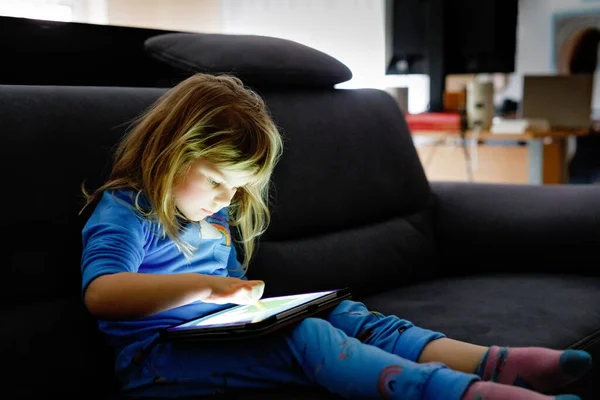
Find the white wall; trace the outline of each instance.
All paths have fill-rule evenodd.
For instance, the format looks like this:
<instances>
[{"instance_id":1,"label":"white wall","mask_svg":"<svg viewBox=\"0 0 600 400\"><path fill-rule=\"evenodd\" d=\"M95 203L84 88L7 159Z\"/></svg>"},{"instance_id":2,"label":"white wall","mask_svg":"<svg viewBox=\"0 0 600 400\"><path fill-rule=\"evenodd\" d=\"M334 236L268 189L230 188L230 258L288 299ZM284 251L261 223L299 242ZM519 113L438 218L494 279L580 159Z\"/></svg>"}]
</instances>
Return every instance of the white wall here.
<instances>
[{"instance_id":1,"label":"white wall","mask_svg":"<svg viewBox=\"0 0 600 400\"><path fill-rule=\"evenodd\" d=\"M277 0L223 0L223 31L227 33L248 33L285 38L308 45L338 58L352 69L356 82L367 79L371 76L384 73L383 59L380 57L384 50L383 31L383 2L378 0Z\"/></svg>"},{"instance_id":2,"label":"white wall","mask_svg":"<svg viewBox=\"0 0 600 400\"><path fill-rule=\"evenodd\" d=\"M425 109L428 101L429 81L427 76L385 76L384 0L222 0L222 25L224 33L239 34L253 34L279 37L295 41L322 51L341 61L350 68L353 74L352 80L338 85L337 88L349 88L370 87L383 89L387 87L400 86L409 87L409 112L419 112Z\"/></svg>"},{"instance_id":3,"label":"white wall","mask_svg":"<svg viewBox=\"0 0 600 400\"><path fill-rule=\"evenodd\" d=\"M197 32L221 32L221 0L0 0L0 15L60 21L115 25L148 28Z\"/></svg>"},{"instance_id":4,"label":"white wall","mask_svg":"<svg viewBox=\"0 0 600 400\"><path fill-rule=\"evenodd\" d=\"M103 0L106 4L106 17L108 24L117 25L180 31L211 33L221 33L221 0Z\"/></svg>"},{"instance_id":5,"label":"white wall","mask_svg":"<svg viewBox=\"0 0 600 400\"><path fill-rule=\"evenodd\" d=\"M511 78L510 84L504 92L502 96L520 100L522 92L522 75L527 74L555 74L553 56L553 18L556 13L577 12L584 12L588 10L600 10L600 0L519 0L519 10L515 73ZM600 108L600 79L596 79L594 102L593 107Z\"/></svg>"},{"instance_id":6,"label":"white wall","mask_svg":"<svg viewBox=\"0 0 600 400\"><path fill-rule=\"evenodd\" d=\"M12 17L31 18L35 19L46 20L70 22L75 20L74 13L75 4L79 0L0 0L0 15Z\"/></svg>"}]
</instances>

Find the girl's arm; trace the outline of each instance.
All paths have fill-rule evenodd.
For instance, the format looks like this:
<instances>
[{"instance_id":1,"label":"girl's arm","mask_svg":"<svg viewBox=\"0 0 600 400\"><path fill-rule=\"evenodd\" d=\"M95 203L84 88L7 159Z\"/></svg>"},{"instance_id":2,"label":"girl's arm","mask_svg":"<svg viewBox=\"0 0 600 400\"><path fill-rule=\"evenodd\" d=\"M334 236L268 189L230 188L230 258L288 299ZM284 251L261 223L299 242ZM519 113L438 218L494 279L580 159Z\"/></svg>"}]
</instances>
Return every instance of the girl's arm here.
<instances>
[{"instance_id":1,"label":"girl's arm","mask_svg":"<svg viewBox=\"0 0 600 400\"><path fill-rule=\"evenodd\" d=\"M239 304L252 304L262 296L264 289L264 281L249 281L228 277L213 276L194 273L176 274L150 274L126 272L119 273L102 275L94 279L88 286L84 295L84 302L90 313L96 317L115 320L140 318L198 301L220 304L234 303Z\"/></svg>"}]
</instances>

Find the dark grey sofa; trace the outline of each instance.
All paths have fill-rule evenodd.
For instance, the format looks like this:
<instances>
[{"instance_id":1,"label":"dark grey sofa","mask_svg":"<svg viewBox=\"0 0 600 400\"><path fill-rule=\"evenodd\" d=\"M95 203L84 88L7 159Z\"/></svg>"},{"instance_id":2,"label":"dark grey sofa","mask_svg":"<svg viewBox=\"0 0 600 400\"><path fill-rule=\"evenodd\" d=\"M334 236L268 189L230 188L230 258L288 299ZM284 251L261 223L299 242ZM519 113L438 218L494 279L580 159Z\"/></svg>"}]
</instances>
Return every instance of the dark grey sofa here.
<instances>
[{"instance_id":1,"label":"dark grey sofa","mask_svg":"<svg viewBox=\"0 0 600 400\"><path fill-rule=\"evenodd\" d=\"M248 275L266 280L267 295L271 295L350 286L358 300L383 313L394 313L430 329L439 330L456 339L484 345L536 346L585 349L600 361L600 281L596 271L600 266L600 186L533 186L427 182L402 114L389 94L375 89L345 90L333 89L333 81L350 77L336 61L284 41L266 42L259 38L201 37L212 52L195 54L172 72L180 78L201 68L219 73L228 68L255 86L264 97L285 138L285 153L274 174L273 220ZM111 151L129 122L166 90L151 88L2 85L0 89L0 113L2 189L3 271L0 287L1 310L0 357L8 373L3 373L3 398L43 398L116 399L118 385L112 373L112 355L80 301L80 234L86 215L77 215L81 205L80 186L84 180L94 187L107 175ZM261 399L312 399L333 397L323 391L288 387L272 391L231 394L228 398ZM600 372L595 367L584 380L568 389L588 399L600 398ZM243 41L247 57L238 68L223 64L228 47ZM274 46L285 53L280 62L273 54L262 71L255 62ZM211 66L202 64L206 59L216 60Z\"/></svg>"}]
</instances>

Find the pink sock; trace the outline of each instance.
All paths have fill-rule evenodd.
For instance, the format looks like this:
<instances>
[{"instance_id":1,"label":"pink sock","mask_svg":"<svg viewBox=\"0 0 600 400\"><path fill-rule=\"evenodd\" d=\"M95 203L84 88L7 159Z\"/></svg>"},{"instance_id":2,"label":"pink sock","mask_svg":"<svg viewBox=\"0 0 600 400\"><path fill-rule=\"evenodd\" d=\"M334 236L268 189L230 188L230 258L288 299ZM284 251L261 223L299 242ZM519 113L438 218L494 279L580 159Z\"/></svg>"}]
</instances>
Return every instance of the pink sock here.
<instances>
[{"instance_id":1,"label":"pink sock","mask_svg":"<svg viewBox=\"0 0 600 400\"><path fill-rule=\"evenodd\" d=\"M576 380L588 371L592 365L591 356L586 352L579 350L568 350L562 351L536 347L513 348L492 346L482 360L477 373L483 380L534 389L543 393L563 386Z\"/></svg>"},{"instance_id":2,"label":"pink sock","mask_svg":"<svg viewBox=\"0 0 600 400\"><path fill-rule=\"evenodd\" d=\"M513 386L500 384L492 382L477 381L468 388L461 400L549 400L553 399L558 400L580 400L578 396L564 395L553 397L548 396L526 389Z\"/></svg>"}]
</instances>

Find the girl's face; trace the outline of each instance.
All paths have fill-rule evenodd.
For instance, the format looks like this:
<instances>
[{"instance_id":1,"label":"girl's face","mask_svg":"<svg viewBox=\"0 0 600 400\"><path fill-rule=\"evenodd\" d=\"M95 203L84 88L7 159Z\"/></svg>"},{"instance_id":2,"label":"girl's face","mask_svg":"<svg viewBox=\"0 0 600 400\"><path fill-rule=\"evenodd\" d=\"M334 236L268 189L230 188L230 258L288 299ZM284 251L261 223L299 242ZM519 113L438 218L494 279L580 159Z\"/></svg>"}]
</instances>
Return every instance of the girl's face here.
<instances>
[{"instance_id":1,"label":"girl's face","mask_svg":"<svg viewBox=\"0 0 600 400\"><path fill-rule=\"evenodd\" d=\"M238 188L242 187L248 182L248 178L241 174L223 170L219 168L214 164L204 159L198 159L191 166L187 173L177 179L174 185L173 190L176 205L180 212L189 220L198 222L229 205Z\"/></svg>"}]
</instances>

